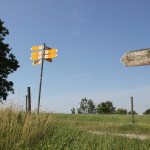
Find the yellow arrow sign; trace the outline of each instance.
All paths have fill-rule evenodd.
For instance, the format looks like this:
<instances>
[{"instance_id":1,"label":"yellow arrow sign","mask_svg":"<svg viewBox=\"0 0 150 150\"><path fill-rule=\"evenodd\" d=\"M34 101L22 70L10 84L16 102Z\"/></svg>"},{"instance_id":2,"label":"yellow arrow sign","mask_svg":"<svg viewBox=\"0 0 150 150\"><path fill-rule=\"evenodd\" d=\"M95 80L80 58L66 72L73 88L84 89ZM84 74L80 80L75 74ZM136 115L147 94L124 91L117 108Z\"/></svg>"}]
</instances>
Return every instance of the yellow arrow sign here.
<instances>
[{"instance_id":1,"label":"yellow arrow sign","mask_svg":"<svg viewBox=\"0 0 150 150\"><path fill-rule=\"evenodd\" d=\"M32 51L37 50L42 50L44 47L44 45L39 45L41 46L35 46L31 48Z\"/></svg>"},{"instance_id":2,"label":"yellow arrow sign","mask_svg":"<svg viewBox=\"0 0 150 150\"><path fill-rule=\"evenodd\" d=\"M35 61L34 60L33 65L36 65L41 64L42 60L37 60L39 61Z\"/></svg>"},{"instance_id":3,"label":"yellow arrow sign","mask_svg":"<svg viewBox=\"0 0 150 150\"><path fill-rule=\"evenodd\" d=\"M32 51L31 56L42 55L42 51L37 51L39 52L33 52Z\"/></svg>"},{"instance_id":4,"label":"yellow arrow sign","mask_svg":"<svg viewBox=\"0 0 150 150\"><path fill-rule=\"evenodd\" d=\"M52 49L48 50L44 50L44 54L56 53L58 50L56 49ZM42 53L42 51L37 51L39 52L33 52L32 51L31 56L41 55Z\"/></svg>"},{"instance_id":5,"label":"yellow arrow sign","mask_svg":"<svg viewBox=\"0 0 150 150\"><path fill-rule=\"evenodd\" d=\"M37 65L42 63L42 60L37 60L39 61L35 61L34 60L33 65ZM45 61L52 62L52 58L49 58L44 60L47 60Z\"/></svg>"},{"instance_id":6,"label":"yellow arrow sign","mask_svg":"<svg viewBox=\"0 0 150 150\"><path fill-rule=\"evenodd\" d=\"M46 50L45 49L44 54L57 53L59 51L56 49L48 49L50 50Z\"/></svg>"},{"instance_id":7,"label":"yellow arrow sign","mask_svg":"<svg viewBox=\"0 0 150 150\"><path fill-rule=\"evenodd\" d=\"M57 54L46 54L48 55L44 55L44 59L51 58L56 58L57 56ZM36 55L34 56L35 55L31 56L31 60L42 59L42 55Z\"/></svg>"},{"instance_id":8,"label":"yellow arrow sign","mask_svg":"<svg viewBox=\"0 0 150 150\"><path fill-rule=\"evenodd\" d=\"M57 54L46 54L48 55L44 55L44 59L51 58L56 58L57 56Z\"/></svg>"},{"instance_id":9,"label":"yellow arrow sign","mask_svg":"<svg viewBox=\"0 0 150 150\"><path fill-rule=\"evenodd\" d=\"M42 55L37 55L35 56L31 56L30 60L31 58L31 60L42 59Z\"/></svg>"}]
</instances>

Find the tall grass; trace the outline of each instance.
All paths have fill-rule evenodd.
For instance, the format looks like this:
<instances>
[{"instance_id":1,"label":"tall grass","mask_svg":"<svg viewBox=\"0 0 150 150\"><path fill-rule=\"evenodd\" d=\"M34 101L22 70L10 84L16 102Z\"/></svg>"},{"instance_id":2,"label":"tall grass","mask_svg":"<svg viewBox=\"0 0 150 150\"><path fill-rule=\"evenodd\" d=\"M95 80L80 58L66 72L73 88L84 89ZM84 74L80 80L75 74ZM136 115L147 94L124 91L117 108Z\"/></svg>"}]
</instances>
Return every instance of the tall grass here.
<instances>
[{"instance_id":1,"label":"tall grass","mask_svg":"<svg viewBox=\"0 0 150 150\"><path fill-rule=\"evenodd\" d=\"M123 132L130 133L133 129L133 133L137 133L146 134L147 131L150 135L150 122L148 116L144 118L137 116L135 125L130 123L130 116L100 115L75 115L53 114L42 114L38 115L34 113L28 114L17 109L12 106L4 109L0 109L0 150L135 150L146 150L150 149L150 143L149 139L142 140L134 138L133 139L126 137L117 136L114 134L109 134L97 135L88 131L106 131L110 133L119 133ZM143 123L143 128L141 127Z\"/></svg>"},{"instance_id":2,"label":"tall grass","mask_svg":"<svg viewBox=\"0 0 150 150\"><path fill-rule=\"evenodd\" d=\"M31 113L30 115L23 112L18 111L14 110L10 107L3 110L0 110L0 150L9 149L7 150L20 149L32 149L36 146L38 142L46 136L51 136L53 132L53 130L55 123L54 119L52 119L50 115L44 114L46 115L41 115L37 116L35 113Z\"/></svg>"}]
</instances>

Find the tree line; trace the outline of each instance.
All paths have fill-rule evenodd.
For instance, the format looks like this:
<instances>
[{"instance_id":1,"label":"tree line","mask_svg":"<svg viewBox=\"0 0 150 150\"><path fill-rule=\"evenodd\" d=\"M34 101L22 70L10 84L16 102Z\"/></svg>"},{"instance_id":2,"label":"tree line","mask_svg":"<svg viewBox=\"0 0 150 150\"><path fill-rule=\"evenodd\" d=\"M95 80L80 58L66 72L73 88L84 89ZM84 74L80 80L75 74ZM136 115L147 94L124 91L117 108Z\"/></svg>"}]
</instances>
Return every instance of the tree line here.
<instances>
[{"instance_id":1,"label":"tree line","mask_svg":"<svg viewBox=\"0 0 150 150\"><path fill-rule=\"evenodd\" d=\"M114 107L112 102L110 101L102 102L96 106L94 103L95 102L91 99L87 99L86 97L82 99L81 100L79 109L78 107L76 111L75 108L73 108L71 109L71 113L74 114L77 112L77 114L122 114L124 115L131 114L131 111L128 112L127 109L121 108L116 109L116 107ZM148 109L142 114L150 114L150 109ZM137 114L137 112L135 111L132 112L135 114Z\"/></svg>"}]
</instances>

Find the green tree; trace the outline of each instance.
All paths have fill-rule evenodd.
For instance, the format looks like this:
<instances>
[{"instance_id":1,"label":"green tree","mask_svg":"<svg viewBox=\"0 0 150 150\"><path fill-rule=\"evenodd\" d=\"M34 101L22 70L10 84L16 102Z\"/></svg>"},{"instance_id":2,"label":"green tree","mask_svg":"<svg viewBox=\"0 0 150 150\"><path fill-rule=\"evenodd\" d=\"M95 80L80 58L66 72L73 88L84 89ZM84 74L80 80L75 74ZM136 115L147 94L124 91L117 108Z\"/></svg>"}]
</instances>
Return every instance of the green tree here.
<instances>
[{"instance_id":1,"label":"green tree","mask_svg":"<svg viewBox=\"0 0 150 150\"><path fill-rule=\"evenodd\" d=\"M80 108L77 109L78 114L81 114L82 113Z\"/></svg>"},{"instance_id":2,"label":"green tree","mask_svg":"<svg viewBox=\"0 0 150 150\"><path fill-rule=\"evenodd\" d=\"M148 109L143 113L144 115L149 114L150 116L150 109Z\"/></svg>"},{"instance_id":3,"label":"green tree","mask_svg":"<svg viewBox=\"0 0 150 150\"><path fill-rule=\"evenodd\" d=\"M134 115L139 114L137 112L133 110L133 114L136 114ZM130 114L131 114L131 110L127 113Z\"/></svg>"},{"instance_id":4,"label":"green tree","mask_svg":"<svg viewBox=\"0 0 150 150\"><path fill-rule=\"evenodd\" d=\"M75 114L75 108L72 108L71 110L72 114Z\"/></svg>"},{"instance_id":5,"label":"green tree","mask_svg":"<svg viewBox=\"0 0 150 150\"><path fill-rule=\"evenodd\" d=\"M80 107L81 113L85 113L83 114L88 113L88 107L87 103L88 101L86 97L82 99L81 98Z\"/></svg>"},{"instance_id":6,"label":"green tree","mask_svg":"<svg viewBox=\"0 0 150 150\"><path fill-rule=\"evenodd\" d=\"M2 103L2 100L6 100L7 96L8 96L8 92L14 93L13 84L13 82L11 81L7 81L8 75L12 73L17 70L18 66L19 68L18 62L15 58L15 57L11 52L10 54L11 48L9 48L9 44L5 44L4 42L5 36L9 34L9 32L7 28L3 26L4 22L0 20L0 100Z\"/></svg>"},{"instance_id":7,"label":"green tree","mask_svg":"<svg viewBox=\"0 0 150 150\"><path fill-rule=\"evenodd\" d=\"M115 112L115 106L114 108L112 102L108 101L104 102L103 102L97 105L97 113L102 114L114 114Z\"/></svg>"},{"instance_id":8,"label":"green tree","mask_svg":"<svg viewBox=\"0 0 150 150\"><path fill-rule=\"evenodd\" d=\"M95 107L94 103L92 99L89 99L89 101L86 97L82 99L81 98L80 106L81 107L77 109L78 113L82 113L84 114L91 113L95 113L92 111L96 108Z\"/></svg>"},{"instance_id":9,"label":"green tree","mask_svg":"<svg viewBox=\"0 0 150 150\"><path fill-rule=\"evenodd\" d=\"M96 108L95 107L94 103L92 99L89 99L87 103L88 111L88 113L92 113L90 114L95 113L92 111Z\"/></svg>"},{"instance_id":10,"label":"green tree","mask_svg":"<svg viewBox=\"0 0 150 150\"><path fill-rule=\"evenodd\" d=\"M118 108L115 113L116 114L127 114L127 109L119 108Z\"/></svg>"}]
</instances>

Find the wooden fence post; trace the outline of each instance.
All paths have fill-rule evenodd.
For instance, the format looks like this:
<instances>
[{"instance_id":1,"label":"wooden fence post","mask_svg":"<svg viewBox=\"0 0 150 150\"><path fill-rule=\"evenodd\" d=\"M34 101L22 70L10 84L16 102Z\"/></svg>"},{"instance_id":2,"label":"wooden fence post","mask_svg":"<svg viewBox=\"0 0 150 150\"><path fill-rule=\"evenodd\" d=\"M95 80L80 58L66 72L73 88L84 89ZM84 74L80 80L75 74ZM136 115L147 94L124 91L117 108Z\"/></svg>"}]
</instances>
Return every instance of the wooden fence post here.
<instances>
[{"instance_id":1,"label":"wooden fence post","mask_svg":"<svg viewBox=\"0 0 150 150\"><path fill-rule=\"evenodd\" d=\"M31 96L30 87L27 88L28 94L28 112L31 113Z\"/></svg>"},{"instance_id":2,"label":"wooden fence post","mask_svg":"<svg viewBox=\"0 0 150 150\"><path fill-rule=\"evenodd\" d=\"M133 124L134 122L134 118L133 105L133 97L131 95L131 120Z\"/></svg>"},{"instance_id":3,"label":"wooden fence post","mask_svg":"<svg viewBox=\"0 0 150 150\"><path fill-rule=\"evenodd\" d=\"M26 94L26 112L28 112L28 96Z\"/></svg>"}]
</instances>

